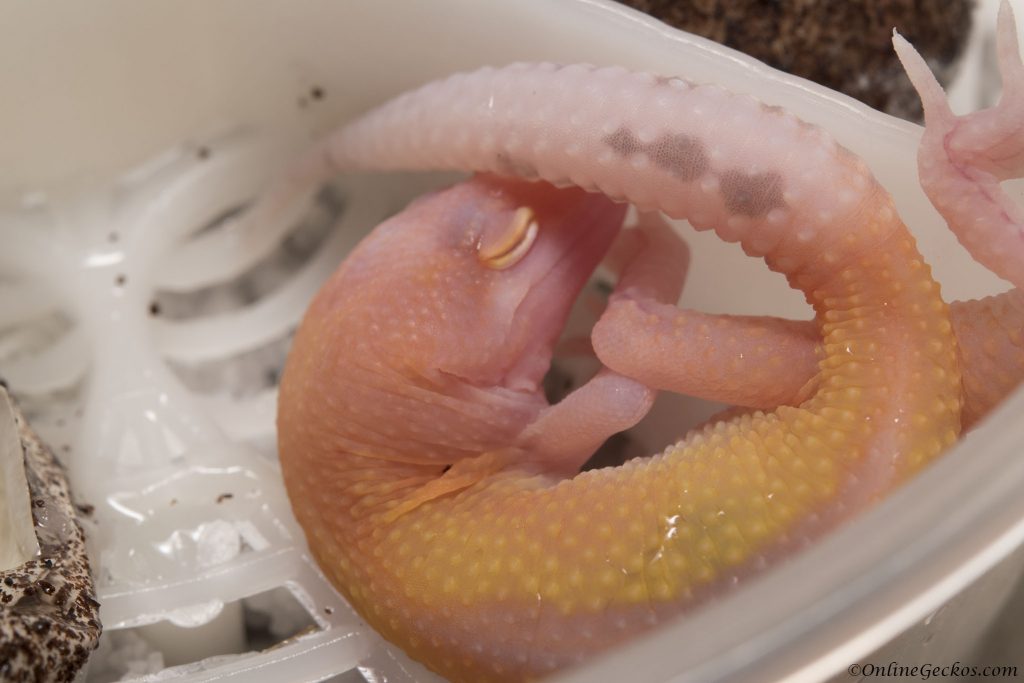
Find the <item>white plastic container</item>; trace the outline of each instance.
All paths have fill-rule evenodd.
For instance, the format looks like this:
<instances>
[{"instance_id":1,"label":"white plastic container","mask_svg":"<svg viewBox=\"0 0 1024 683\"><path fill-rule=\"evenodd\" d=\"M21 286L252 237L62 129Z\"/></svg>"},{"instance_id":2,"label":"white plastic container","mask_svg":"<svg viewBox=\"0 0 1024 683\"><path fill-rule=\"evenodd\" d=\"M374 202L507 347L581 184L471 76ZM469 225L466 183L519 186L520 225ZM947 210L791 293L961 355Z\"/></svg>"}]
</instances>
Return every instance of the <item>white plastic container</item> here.
<instances>
[{"instance_id":1,"label":"white plastic container","mask_svg":"<svg viewBox=\"0 0 1024 683\"><path fill-rule=\"evenodd\" d=\"M162 664L186 663L153 676L173 680L315 681L356 668L398 681L434 678L371 633L321 578L290 515L273 457L273 381L233 377L238 367L272 366L314 288L360 235L440 177L340 178L334 199L324 198L319 221L340 213L343 221L298 268L263 263L260 275L281 284L269 292L257 285L242 307L230 296L221 308L184 308L177 318L157 309L177 292L204 291L207 301L273 251L283 235L237 235L219 218L247 201L276 169L317 135L391 95L453 71L520 60L614 64L723 85L787 108L831 131L840 142L864 157L892 194L949 299L984 295L1006 288L962 252L915 182L918 128L603 0L390 2L305 0L292 2L100 0L54 4L3 2L0 42L0 291L0 372L34 409L38 427L68 464L75 490L95 508L95 549L107 639L128 631L160 647ZM893 496L789 562L700 610L564 678L568 680L825 680L854 662L966 664L1024 567L1024 427L1013 419L1024 407L1019 393L953 451ZM808 316L803 300L765 267L708 234L686 233L695 254L683 304L713 311ZM242 611L256 596L284 588L306 609L295 621L312 627L272 650L201 659L245 650ZM657 418L672 427L673 414L663 408Z\"/></svg>"}]
</instances>

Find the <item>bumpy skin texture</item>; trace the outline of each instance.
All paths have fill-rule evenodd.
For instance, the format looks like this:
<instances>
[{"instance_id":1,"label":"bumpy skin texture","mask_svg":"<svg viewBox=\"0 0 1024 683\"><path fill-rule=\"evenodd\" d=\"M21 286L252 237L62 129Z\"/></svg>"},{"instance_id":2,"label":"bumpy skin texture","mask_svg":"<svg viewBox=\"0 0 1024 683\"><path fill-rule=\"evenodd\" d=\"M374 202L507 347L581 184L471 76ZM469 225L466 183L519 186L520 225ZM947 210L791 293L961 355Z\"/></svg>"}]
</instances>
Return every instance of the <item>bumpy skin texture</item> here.
<instances>
[{"instance_id":1,"label":"bumpy skin texture","mask_svg":"<svg viewBox=\"0 0 1024 683\"><path fill-rule=\"evenodd\" d=\"M973 426L1019 386L1024 376L1024 291L1012 290L1006 293L975 301L955 302L951 307L954 329L960 345L960 353L963 369L964 409L962 419L965 428Z\"/></svg>"},{"instance_id":2,"label":"bumpy skin texture","mask_svg":"<svg viewBox=\"0 0 1024 683\"><path fill-rule=\"evenodd\" d=\"M299 330L282 380L278 419L281 462L293 507L325 572L373 626L437 672L459 681L515 680L543 675L644 630L815 537L908 477L954 442L960 429L961 383L949 311L889 197L858 158L791 114L718 89L608 67L519 65L451 77L395 100L338 132L306 159L261 210L272 211L326 175L345 168L478 170L584 187L712 229L786 275L815 308L823 352L815 389L804 402L709 425L651 458L573 476L587 444L640 418L652 399L645 386L608 370L556 406L546 407L539 386L568 304L615 233L593 213L567 206L553 188L481 178L424 200L380 227L355 251L316 299ZM479 260L480 232L500 232L517 206L533 207L541 229L521 261L497 272ZM629 305L653 307L668 300L674 284L632 276L659 259L653 246L633 255L614 296ZM589 222L589 235L561 253L559 245ZM572 268L552 269L556 253L575 254ZM648 226L647 245L658 244L655 228Z\"/></svg>"}]
</instances>

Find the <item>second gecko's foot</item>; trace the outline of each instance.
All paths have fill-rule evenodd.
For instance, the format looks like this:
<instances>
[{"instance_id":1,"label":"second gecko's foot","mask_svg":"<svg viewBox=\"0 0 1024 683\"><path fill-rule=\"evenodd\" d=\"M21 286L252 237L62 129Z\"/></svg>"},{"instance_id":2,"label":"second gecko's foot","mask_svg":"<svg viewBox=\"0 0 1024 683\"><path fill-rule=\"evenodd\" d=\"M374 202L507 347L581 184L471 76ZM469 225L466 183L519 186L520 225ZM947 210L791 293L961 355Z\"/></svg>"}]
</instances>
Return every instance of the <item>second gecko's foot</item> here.
<instances>
[{"instance_id":1,"label":"second gecko's foot","mask_svg":"<svg viewBox=\"0 0 1024 683\"><path fill-rule=\"evenodd\" d=\"M951 110L942 89L921 57L908 42L898 35L894 36L894 47L922 101L926 125L918 156L920 181L928 197L972 256L995 273L1018 287L1024 286L1024 212L1001 188L1000 181L1024 175L1024 66L1021 61L1015 21L1008 3L1004 1L1000 9L997 33L999 67L1003 81L1003 94L998 104L992 108L957 117Z\"/></svg>"}]
</instances>

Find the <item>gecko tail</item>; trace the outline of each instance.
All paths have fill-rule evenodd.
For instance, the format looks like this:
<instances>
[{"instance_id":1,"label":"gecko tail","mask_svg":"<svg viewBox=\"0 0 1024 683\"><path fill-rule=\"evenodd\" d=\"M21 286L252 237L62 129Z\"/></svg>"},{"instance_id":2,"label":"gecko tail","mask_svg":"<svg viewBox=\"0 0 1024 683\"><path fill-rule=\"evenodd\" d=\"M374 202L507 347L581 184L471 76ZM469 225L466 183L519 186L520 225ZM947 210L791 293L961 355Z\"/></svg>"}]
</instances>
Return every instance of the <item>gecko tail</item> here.
<instances>
[{"instance_id":1,"label":"gecko tail","mask_svg":"<svg viewBox=\"0 0 1024 683\"><path fill-rule=\"evenodd\" d=\"M926 125L942 125L944 121L952 121L955 117L949 106L944 89L935 77L922 56L904 37L894 30L892 40L895 51L906 72L908 77L921 99Z\"/></svg>"}]
</instances>

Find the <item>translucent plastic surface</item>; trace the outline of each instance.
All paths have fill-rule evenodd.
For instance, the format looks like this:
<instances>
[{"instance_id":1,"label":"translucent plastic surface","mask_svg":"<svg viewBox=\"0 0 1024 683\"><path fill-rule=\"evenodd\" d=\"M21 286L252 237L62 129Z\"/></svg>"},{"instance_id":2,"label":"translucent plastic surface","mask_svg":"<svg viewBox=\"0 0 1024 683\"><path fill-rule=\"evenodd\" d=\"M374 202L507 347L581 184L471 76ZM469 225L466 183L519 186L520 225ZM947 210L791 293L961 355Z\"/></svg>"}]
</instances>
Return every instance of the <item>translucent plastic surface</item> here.
<instances>
[{"instance_id":1,"label":"translucent plastic surface","mask_svg":"<svg viewBox=\"0 0 1024 683\"><path fill-rule=\"evenodd\" d=\"M185 147L116 180L112 189L38 201L4 216L4 274L8 293L47 290L4 333L11 350L2 365L6 379L32 410L34 423L61 451L78 496L88 509L97 586L106 633L159 623L196 629L197 641L174 629L143 630L165 662L190 643L217 655L244 651L242 612L225 606L283 586L306 608L318 629L270 651L232 658L209 659L168 670L170 677L206 681L212 672L252 680L254 668L267 680L317 680L364 663L380 645L319 575L290 516L273 453L275 382L288 338L312 293L363 233L423 189L408 181L387 185L351 179L321 194L316 205L275 235L237 234L230 218L262 186L267 171L285 163L281 145L242 132L206 142L202 154Z\"/></svg>"},{"instance_id":2,"label":"translucent plastic surface","mask_svg":"<svg viewBox=\"0 0 1024 683\"><path fill-rule=\"evenodd\" d=\"M158 675L179 680L317 681L357 667L395 681L432 679L369 631L320 576L289 513L273 455L276 376L292 329L316 286L364 231L440 178L346 176L294 221L258 235L233 230L231 218L275 171L317 134L389 96L452 71L519 60L589 61L713 81L792 110L861 155L891 192L949 299L985 295L1005 288L964 254L926 201L916 183L915 152L919 129L610 3L595 0L401 3L302 1L288 5L237 0L193 2L107 0L55 9L9 2L0 32L0 87L8 96L0 116L0 371L28 406L39 429L65 460L80 498L94 507L92 532L103 618L109 633L160 622L204 629L207 638L236 642L242 612L224 606L281 587L305 605L317 628L271 650L199 661ZM1019 546L1024 530L1023 428L1011 420L1024 406L1018 395L954 452L888 500L771 574L568 679L620 676L622 680L775 679L803 672L823 679L920 620ZM685 232L695 255L683 304L705 310L807 317L806 305L776 274L710 235ZM1005 590L989 590L976 603L975 638L997 609ZM672 410L661 409L650 433L677 429Z\"/></svg>"}]
</instances>

